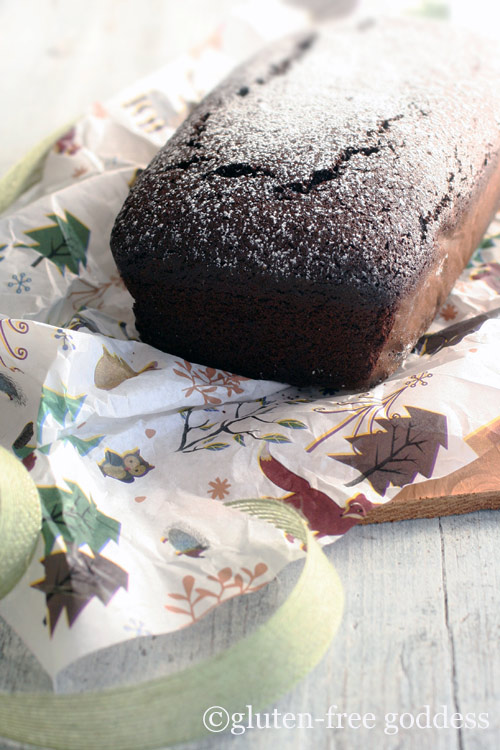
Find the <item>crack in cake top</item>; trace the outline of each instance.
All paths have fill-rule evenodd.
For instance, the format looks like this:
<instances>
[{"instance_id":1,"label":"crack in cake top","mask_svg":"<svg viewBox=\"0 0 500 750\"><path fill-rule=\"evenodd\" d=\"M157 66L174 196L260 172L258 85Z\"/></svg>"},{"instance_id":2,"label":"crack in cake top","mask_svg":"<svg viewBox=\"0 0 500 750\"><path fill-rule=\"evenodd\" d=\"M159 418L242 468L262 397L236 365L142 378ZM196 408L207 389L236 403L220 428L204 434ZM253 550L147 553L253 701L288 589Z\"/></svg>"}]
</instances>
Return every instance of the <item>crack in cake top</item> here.
<instances>
[{"instance_id":1,"label":"crack in cake top","mask_svg":"<svg viewBox=\"0 0 500 750\"><path fill-rule=\"evenodd\" d=\"M500 110L495 88L498 78L498 60L485 52L484 44L444 25L394 20L389 22L323 29L288 38L237 69L198 106L136 182L114 229L114 248L126 262L149 256L193 268L203 264L231 273L355 285L396 300L433 258L436 229L453 221L453 212L473 191L486 162L499 156L492 151L500 123Z\"/></svg>"}]
</instances>

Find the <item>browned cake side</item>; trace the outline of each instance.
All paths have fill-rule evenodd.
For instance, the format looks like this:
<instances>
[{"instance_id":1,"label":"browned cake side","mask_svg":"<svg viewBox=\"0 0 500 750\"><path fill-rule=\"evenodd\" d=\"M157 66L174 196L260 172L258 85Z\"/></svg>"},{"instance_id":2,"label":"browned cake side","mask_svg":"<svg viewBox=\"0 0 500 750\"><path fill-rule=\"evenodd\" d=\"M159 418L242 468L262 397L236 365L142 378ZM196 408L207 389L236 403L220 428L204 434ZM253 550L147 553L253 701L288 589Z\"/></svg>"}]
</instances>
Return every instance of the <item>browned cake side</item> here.
<instances>
[{"instance_id":1,"label":"browned cake side","mask_svg":"<svg viewBox=\"0 0 500 750\"><path fill-rule=\"evenodd\" d=\"M241 67L206 97L138 179L116 221L111 240L115 260L135 301L136 324L143 340L175 355L245 375L294 383L363 388L392 373L430 321L478 243L500 198L500 57L493 48L443 24L399 20L302 34L275 44Z\"/></svg>"}]
</instances>

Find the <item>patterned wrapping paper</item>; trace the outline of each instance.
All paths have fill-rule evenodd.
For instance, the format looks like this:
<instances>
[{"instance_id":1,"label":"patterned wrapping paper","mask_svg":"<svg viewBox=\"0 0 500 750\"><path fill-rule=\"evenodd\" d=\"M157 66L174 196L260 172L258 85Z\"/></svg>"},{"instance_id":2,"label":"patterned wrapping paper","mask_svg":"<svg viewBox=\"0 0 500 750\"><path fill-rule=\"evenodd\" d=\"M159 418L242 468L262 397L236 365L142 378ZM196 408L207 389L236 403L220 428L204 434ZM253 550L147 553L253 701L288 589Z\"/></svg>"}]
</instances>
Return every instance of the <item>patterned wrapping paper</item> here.
<instances>
[{"instance_id":1,"label":"patterned wrapping paper","mask_svg":"<svg viewBox=\"0 0 500 750\"><path fill-rule=\"evenodd\" d=\"M251 380L165 354L137 341L130 296L122 285L108 245L111 227L138 169L143 168L204 91L233 66L217 39L194 57L183 58L104 105L97 105L56 143L45 160L42 179L0 218L0 337L1 443L21 458L36 481L42 501L44 521L36 555L21 583L0 603L0 614L11 624L51 675L88 652L139 635L169 632L191 624L227 598L256 590L305 551L279 515L282 502L300 508L323 543L329 543L364 518L370 509L397 496L403 486L450 474L478 458L469 437L488 425L499 425L500 251L500 223L494 223L422 342L398 372L368 393L342 393L319 389L299 389L277 383ZM270 518L264 518L261 498L276 498Z\"/></svg>"}]
</instances>

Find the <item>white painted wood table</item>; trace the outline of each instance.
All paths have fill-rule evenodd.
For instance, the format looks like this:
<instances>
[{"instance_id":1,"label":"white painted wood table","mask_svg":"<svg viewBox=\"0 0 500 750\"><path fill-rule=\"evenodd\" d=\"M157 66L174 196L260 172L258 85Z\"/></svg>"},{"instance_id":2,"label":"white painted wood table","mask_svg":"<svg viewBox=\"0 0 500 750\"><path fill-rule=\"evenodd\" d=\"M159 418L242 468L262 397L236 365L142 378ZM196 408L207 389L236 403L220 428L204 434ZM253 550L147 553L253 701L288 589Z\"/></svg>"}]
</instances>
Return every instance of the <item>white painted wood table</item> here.
<instances>
[{"instance_id":1,"label":"white painted wood table","mask_svg":"<svg viewBox=\"0 0 500 750\"><path fill-rule=\"evenodd\" d=\"M500 594L499 515L494 511L481 511L464 516L357 527L326 550L339 572L346 592L346 609L340 632L319 666L268 712L310 713L315 728L250 730L242 735L218 736L184 746L186 750L294 748L376 749L495 750L500 746ZM4 0L0 5L2 115L0 174L51 129L79 114L89 101L105 98L137 78L161 66L174 55L202 40L234 3L229 0L178 3L158 0L67 0ZM291 588L302 567L294 563L276 581L258 593L227 602L191 628L169 635L136 639L90 656L63 671L56 689L65 692L140 681L193 664L234 642L266 619ZM50 691L50 680L9 627L0 620L0 689ZM488 728L410 728L393 733L391 714L421 713L427 705L431 716L441 711L488 715ZM327 712L332 705L335 712L375 714L375 728L328 729ZM1 748L20 748L14 743L3 742Z\"/></svg>"},{"instance_id":2,"label":"white painted wood table","mask_svg":"<svg viewBox=\"0 0 500 750\"><path fill-rule=\"evenodd\" d=\"M376 715L376 726L372 729L328 729L327 722L316 721L313 729L256 729L237 736L218 736L184 746L186 750L262 750L288 748L351 750L362 748L418 750L497 750L500 737L500 656L498 519L496 511L481 511L464 516L401 522L355 528L325 551L342 578L346 595L346 609L340 631L319 667L267 712L309 713L315 719L325 718L331 705L339 707L333 711ZM194 626L170 635L142 638L96 653L68 668L59 676L58 691L76 691L142 680L180 669L220 650L264 621L289 591L300 570L300 564L292 564L276 581L256 594L228 601ZM1 689L50 690L49 678L7 626L0 628ZM420 713L428 704L431 716L446 707L448 713L488 713L488 729L411 729L385 734L386 714ZM20 747L7 742L5 748Z\"/></svg>"}]
</instances>

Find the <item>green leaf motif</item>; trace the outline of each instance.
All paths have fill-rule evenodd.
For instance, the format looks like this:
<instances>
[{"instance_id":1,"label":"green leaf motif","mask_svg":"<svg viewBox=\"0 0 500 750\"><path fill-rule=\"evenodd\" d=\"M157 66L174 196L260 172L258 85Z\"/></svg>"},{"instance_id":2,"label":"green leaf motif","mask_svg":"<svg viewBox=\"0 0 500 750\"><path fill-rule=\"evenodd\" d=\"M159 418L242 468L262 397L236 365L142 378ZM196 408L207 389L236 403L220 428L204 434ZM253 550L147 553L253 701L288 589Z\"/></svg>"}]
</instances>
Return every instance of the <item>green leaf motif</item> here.
<instances>
[{"instance_id":1,"label":"green leaf motif","mask_svg":"<svg viewBox=\"0 0 500 750\"><path fill-rule=\"evenodd\" d=\"M15 246L33 249L40 253L40 257L31 264L34 268L44 259L52 261L63 274L66 267L75 274L79 273L80 263L85 267L87 263L87 251L90 235L90 230L74 216L65 209L63 218L55 214L51 214L46 217L54 223L50 225L23 232L35 243L30 245L20 243Z\"/></svg>"},{"instance_id":2,"label":"green leaf motif","mask_svg":"<svg viewBox=\"0 0 500 750\"><path fill-rule=\"evenodd\" d=\"M66 480L69 492L56 486L38 487L42 508L42 535L45 542L45 555L50 554L56 538L61 535L67 544L74 544L78 547L86 542L95 554L100 551L109 540L118 542L121 524L117 521L100 512L94 502L88 499L81 489L76 483Z\"/></svg>"},{"instance_id":3,"label":"green leaf motif","mask_svg":"<svg viewBox=\"0 0 500 750\"><path fill-rule=\"evenodd\" d=\"M33 452L36 446L31 445L27 445L20 448L14 448L13 446L13 451L16 456L21 460L25 458Z\"/></svg>"},{"instance_id":4,"label":"green leaf motif","mask_svg":"<svg viewBox=\"0 0 500 750\"><path fill-rule=\"evenodd\" d=\"M277 424L292 429L307 429L307 425L299 420L289 419L282 420L278 420Z\"/></svg>"},{"instance_id":5,"label":"green leaf motif","mask_svg":"<svg viewBox=\"0 0 500 750\"><path fill-rule=\"evenodd\" d=\"M485 237L480 244L478 250L476 250L472 259L473 261L476 257L476 254L482 249L487 249L495 246L495 240L500 239L500 233L495 234L491 235ZM481 257L479 253L479 259L478 257L479 262L483 262Z\"/></svg>"},{"instance_id":6,"label":"green leaf motif","mask_svg":"<svg viewBox=\"0 0 500 750\"><path fill-rule=\"evenodd\" d=\"M222 450L230 446L229 445L228 443L211 443L211 444L204 446L207 450L216 451Z\"/></svg>"},{"instance_id":7,"label":"green leaf motif","mask_svg":"<svg viewBox=\"0 0 500 750\"><path fill-rule=\"evenodd\" d=\"M128 589L128 573L110 560L96 553L92 557L73 545L69 545L67 551L59 551L45 557L41 562L45 570L45 578L31 584L33 588L43 592L45 596L49 622L50 634L52 636L62 611L66 611L68 626L71 627L82 611L95 596L106 606L120 587Z\"/></svg>"},{"instance_id":8,"label":"green leaf motif","mask_svg":"<svg viewBox=\"0 0 500 750\"><path fill-rule=\"evenodd\" d=\"M92 450L99 445L102 440L104 439L104 435L91 437L93 438L85 439L79 438L74 435L69 435L64 438L64 440L72 444L77 450L80 456L85 456Z\"/></svg>"},{"instance_id":9,"label":"green leaf motif","mask_svg":"<svg viewBox=\"0 0 500 750\"><path fill-rule=\"evenodd\" d=\"M233 436L233 439L239 444L243 446L245 446L245 441L243 435L242 435L238 433Z\"/></svg>"},{"instance_id":10,"label":"green leaf motif","mask_svg":"<svg viewBox=\"0 0 500 750\"><path fill-rule=\"evenodd\" d=\"M73 397L68 394L65 389L60 393L43 386L37 421L38 434L37 439L37 448L46 455L50 452L52 443L43 444L42 436L44 420L50 414L57 423L63 427L67 426L67 421L72 422L76 419L86 398L86 395ZM71 434L61 436L62 440L73 445L81 456L85 456L99 444L104 439L104 435L96 435L86 439Z\"/></svg>"},{"instance_id":11,"label":"green leaf motif","mask_svg":"<svg viewBox=\"0 0 500 750\"><path fill-rule=\"evenodd\" d=\"M50 414L61 426L65 425L67 416L71 416L71 421L75 420L85 400L86 395L74 397L68 395L66 391L62 393L57 392L44 386L42 389L42 394L39 411L38 420L39 426L46 415Z\"/></svg>"},{"instance_id":12,"label":"green leaf motif","mask_svg":"<svg viewBox=\"0 0 500 750\"><path fill-rule=\"evenodd\" d=\"M359 471L360 475L344 485L351 488L366 478L379 495L383 496L391 483L393 487L402 487L413 482L418 473L429 479L433 473L438 453L441 447L446 450L448 446L447 417L443 414L411 406L404 406L409 416L395 416L375 419L381 430L359 434L346 438L355 451L350 454L330 454L330 457Z\"/></svg>"},{"instance_id":13,"label":"green leaf motif","mask_svg":"<svg viewBox=\"0 0 500 750\"><path fill-rule=\"evenodd\" d=\"M289 443L292 441L285 436L281 434L275 433L271 433L260 437L260 439L270 443Z\"/></svg>"}]
</instances>

